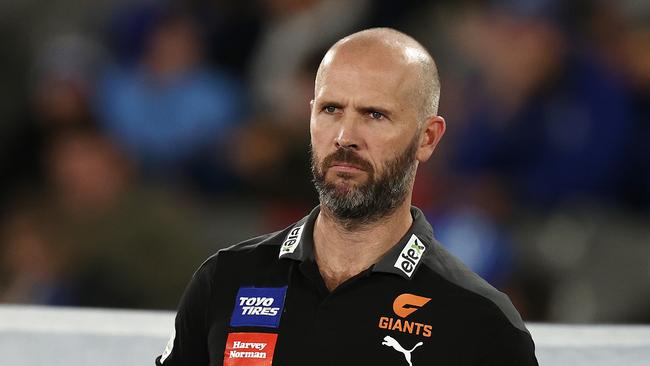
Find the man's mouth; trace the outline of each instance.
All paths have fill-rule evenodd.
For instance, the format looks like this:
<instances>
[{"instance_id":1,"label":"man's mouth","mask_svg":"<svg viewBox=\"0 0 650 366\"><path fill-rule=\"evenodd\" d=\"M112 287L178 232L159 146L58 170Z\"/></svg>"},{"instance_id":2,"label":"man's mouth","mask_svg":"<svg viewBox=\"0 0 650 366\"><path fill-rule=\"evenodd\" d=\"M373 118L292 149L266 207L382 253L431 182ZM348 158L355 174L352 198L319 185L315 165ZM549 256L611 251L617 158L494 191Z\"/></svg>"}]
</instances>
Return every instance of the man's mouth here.
<instances>
[{"instance_id":1,"label":"man's mouth","mask_svg":"<svg viewBox=\"0 0 650 366\"><path fill-rule=\"evenodd\" d=\"M352 173L365 171L365 169L361 166L356 164L345 162L341 162L335 161L331 163L329 168L341 172L345 172Z\"/></svg>"}]
</instances>

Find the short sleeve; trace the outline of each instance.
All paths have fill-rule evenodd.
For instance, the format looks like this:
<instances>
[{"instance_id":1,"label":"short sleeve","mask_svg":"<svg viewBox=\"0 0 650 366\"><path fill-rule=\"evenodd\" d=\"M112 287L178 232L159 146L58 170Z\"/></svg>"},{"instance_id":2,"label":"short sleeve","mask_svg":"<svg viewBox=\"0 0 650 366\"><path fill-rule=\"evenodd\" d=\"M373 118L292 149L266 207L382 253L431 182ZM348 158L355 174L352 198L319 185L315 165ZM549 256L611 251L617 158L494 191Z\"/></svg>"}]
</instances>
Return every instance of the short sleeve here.
<instances>
[{"instance_id":1,"label":"short sleeve","mask_svg":"<svg viewBox=\"0 0 650 366\"><path fill-rule=\"evenodd\" d=\"M491 328L489 336L483 343L482 355L480 365L485 366L498 366L507 365L530 366L538 366L538 362L535 355L535 346L531 336L528 332L517 328L508 323Z\"/></svg>"},{"instance_id":2,"label":"short sleeve","mask_svg":"<svg viewBox=\"0 0 650 366\"><path fill-rule=\"evenodd\" d=\"M175 319L175 325L170 339L162 355L158 356L155 361L157 366L186 366L209 365L209 356L207 346L207 325L208 315L207 311L211 293L211 271L205 262L196 272L189 283L182 296Z\"/></svg>"}]
</instances>

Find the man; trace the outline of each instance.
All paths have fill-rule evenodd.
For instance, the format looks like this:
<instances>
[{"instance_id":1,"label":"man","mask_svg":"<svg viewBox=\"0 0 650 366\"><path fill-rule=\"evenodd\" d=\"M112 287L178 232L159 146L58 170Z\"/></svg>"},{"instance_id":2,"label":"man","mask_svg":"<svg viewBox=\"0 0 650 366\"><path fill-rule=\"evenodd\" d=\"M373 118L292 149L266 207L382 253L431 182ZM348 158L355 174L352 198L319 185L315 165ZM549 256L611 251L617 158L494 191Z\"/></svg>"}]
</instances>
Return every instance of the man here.
<instances>
[{"instance_id":1,"label":"man","mask_svg":"<svg viewBox=\"0 0 650 366\"><path fill-rule=\"evenodd\" d=\"M439 87L436 66L427 51L411 37L391 29L369 29L341 39L325 55L317 73L311 111L312 173L321 204L306 217L284 230L248 240L216 254L199 267L184 295L176 318L175 334L162 356L156 360L159 365L493 365L536 365L533 342L521 319L507 297L487 284L444 250L433 238L432 230L420 210L410 205L417 164L428 160L445 131L445 120L437 114Z\"/></svg>"}]
</instances>

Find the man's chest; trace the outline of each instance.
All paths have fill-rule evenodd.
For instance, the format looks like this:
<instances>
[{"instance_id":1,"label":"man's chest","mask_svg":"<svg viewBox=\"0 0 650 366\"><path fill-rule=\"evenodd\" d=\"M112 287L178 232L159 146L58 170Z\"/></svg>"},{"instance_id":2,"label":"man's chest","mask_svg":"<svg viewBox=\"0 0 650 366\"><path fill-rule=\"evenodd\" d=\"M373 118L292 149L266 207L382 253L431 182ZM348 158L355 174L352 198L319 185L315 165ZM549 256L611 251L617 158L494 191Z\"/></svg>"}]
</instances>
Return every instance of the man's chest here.
<instances>
[{"instance_id":1,"label":"man's chest","mask_svg":"<svg viewBox=\"0 0 650 366\"><path fill-rule=\"evenodd\" d=\"M211 318L208 341L211 366L222 365L240 366L255 365L354 365L360 364L408 366L429 365L454 365L473 364L472 335L455 309L445 302L412 288L405 287L401 279L361 278L326 295L305 278L293 276L284 282L264 280L244 283L218 299L219 306Z\"/></svg>"}]
</instances>

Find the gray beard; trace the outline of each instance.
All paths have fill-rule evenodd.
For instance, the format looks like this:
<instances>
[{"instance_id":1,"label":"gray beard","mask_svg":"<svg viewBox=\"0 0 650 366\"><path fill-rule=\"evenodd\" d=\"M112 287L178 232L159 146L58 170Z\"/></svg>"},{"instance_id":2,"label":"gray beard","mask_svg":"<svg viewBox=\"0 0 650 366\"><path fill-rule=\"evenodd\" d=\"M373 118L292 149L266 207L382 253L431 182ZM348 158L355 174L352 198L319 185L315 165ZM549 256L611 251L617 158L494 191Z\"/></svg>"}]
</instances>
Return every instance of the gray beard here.
<instances>
[{"instance_id":1,"label":"gray beard","mask_svg":"<svg viewBox=\"0 0 650 366\"><path fill-rule=\"evenodd\" d=\"M356 229L373 224L391 215L405 200L415 179L416 169L416 154L418 139L414 138L405 151L386 163L383 174L376 177L371 165L363 160L352 150L343 148L324 159L322 163L318 166L313 150L311 156L311 169L313 177L313 182L319 197L322 208L326 209L337 223L348 230ZM325 180L325 175L332 160L359 164L364 167L368 174L367 182L358 186L351 185L342 187ZM340 172L339 177L346 178L346 174Z\"/></svg>"}]
</instances>

